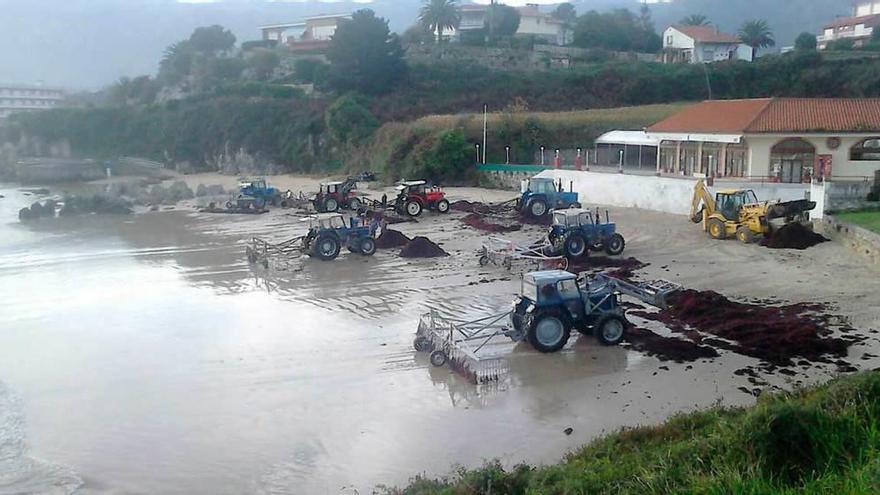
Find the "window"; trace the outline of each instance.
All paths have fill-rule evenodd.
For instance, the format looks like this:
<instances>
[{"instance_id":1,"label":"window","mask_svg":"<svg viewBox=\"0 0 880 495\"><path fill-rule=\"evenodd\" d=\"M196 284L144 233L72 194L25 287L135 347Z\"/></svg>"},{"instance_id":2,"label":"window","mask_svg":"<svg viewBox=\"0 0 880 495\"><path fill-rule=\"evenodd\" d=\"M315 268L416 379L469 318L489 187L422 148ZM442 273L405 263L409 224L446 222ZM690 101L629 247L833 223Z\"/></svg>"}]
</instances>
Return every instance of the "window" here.
<instances>
[{"instance_id":1,"label":"window","mask_svg":"<svg viewBox=\"0 0 880 495\"><path fill-rule=\"evenodd\" d=\"M850 159L854 161L880 161L880 137L872 137L861 142L852 147L850 153Z\"/></svg>"},{"instance_id":2,"label":"window","mask_svg":"<svg viewBox=\"0 0 880 495\"><path fill-rule=\"evenodd\" d=\"M672 46L673 44L673 37L672 35L668 35L666 38L666 45L668 46Z\"/></svg>"},{"instance_id":3,"label":"window","mask_svg":"<svg viewBox=\"0 0 880 495\"><path fill-rule=\"evenodd\" d=\"M580 294L578 290L576 279L569 279L558 282L558 291L561 297L566 300L578 298Z\"/></svg>"}]
</instances>

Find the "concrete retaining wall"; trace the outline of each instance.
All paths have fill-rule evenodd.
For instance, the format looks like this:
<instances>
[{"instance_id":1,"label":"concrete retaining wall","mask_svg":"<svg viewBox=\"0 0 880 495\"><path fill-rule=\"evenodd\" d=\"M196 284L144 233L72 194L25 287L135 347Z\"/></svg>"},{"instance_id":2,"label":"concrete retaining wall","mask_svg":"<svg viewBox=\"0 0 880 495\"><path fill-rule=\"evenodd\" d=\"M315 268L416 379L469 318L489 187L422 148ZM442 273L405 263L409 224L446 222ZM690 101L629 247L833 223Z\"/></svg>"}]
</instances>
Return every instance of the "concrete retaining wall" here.
<instances>
[{"instance_id":1,"label":"concrete retaining wall","mask_svg":"<svg viewBox=\"0 0 880 495\"><path fill-rule=\"evenodd\" d=\"M826 215L819 221L814 222L815 228L825 236L843 244L858 254L865 258L876 267L880 267L880 235L861 227L845 222L840 221L831 215Z\"/></svg>"},{"instance_id":2,"label":"concrete retaining wall","mask_svg":"<svg viewBox=\"0 0 880 495\"><path fill-rule=\"evenodd\" d=\"M563 181L563 185L567 190L573 183L573 189L580 194L581 202L585 205L598 204L623 207L632 207L683 215L689 214L693 196L693 190L697 179L661 177L646 175L637 175L558 170L547 170L537 175ZM760 200L777 200L788 201L809 197L809 190L807 186L799 184L754 183L738 181L717 181L714 188L753 189Z\"/></svg>"}]
</instances>

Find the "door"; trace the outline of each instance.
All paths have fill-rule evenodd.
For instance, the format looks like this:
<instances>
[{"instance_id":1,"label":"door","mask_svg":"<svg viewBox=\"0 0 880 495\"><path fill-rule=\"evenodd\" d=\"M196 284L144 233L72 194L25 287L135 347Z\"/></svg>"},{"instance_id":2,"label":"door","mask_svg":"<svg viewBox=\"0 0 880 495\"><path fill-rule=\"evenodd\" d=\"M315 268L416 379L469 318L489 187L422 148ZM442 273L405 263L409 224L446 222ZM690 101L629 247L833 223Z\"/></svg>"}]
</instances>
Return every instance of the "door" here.
<instances>
[{"instance_id":1,"label":"door","mask_svg":"<svg viewBox=\"0 0 880 495\"><path fill-rule=\"evenodd\" d=\"M780 180L784 183L801 183L803 174L803 160L782 160L781 165L781 175Z\"/></svg>"}]
</instances>

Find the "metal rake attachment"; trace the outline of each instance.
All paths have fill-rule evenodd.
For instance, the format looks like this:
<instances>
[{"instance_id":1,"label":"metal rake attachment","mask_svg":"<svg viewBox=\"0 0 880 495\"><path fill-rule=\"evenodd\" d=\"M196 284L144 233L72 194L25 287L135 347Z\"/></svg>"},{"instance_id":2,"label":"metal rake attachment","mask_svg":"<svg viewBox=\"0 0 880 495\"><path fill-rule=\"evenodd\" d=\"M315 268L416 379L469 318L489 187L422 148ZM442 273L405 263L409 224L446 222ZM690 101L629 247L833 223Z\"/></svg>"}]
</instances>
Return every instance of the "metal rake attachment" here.
<instances>
[{"instance_id":1,"label":"metal rake attachment","mask_svg":"<svg viewBox=\"0 0 880 495\"><path fill-rule=\"evenodd\" d=\"M437 367L446 365L472 382L478 384L499 380L508 370L506 359L501 355L492 352L497 345L499 337L508 337L513 333L506 323L509 318L510 312L501 313L473 320L462 320L443 316L433 309L421 316L414 346L417 351L429 353L431 364Z\"/></svg>"}]
</instances>

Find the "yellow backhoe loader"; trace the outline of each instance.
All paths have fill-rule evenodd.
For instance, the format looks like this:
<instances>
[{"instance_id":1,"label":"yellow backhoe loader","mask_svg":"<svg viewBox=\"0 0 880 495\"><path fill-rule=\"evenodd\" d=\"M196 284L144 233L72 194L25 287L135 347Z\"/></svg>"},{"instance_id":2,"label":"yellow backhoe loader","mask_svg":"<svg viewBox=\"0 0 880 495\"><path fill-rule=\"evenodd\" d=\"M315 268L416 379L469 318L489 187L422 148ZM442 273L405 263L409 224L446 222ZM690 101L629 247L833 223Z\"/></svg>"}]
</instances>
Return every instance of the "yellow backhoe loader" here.
<instances>
[{"instance_id":1,"label":"yellow backhoe loader","mask_svg":"<svg viewBox=\"0 0 880 495\"><path fill-rule=\"evenodd\" d=\"M754 242L760 236L771 234L773 227L770 220L783 219L783 224L802 220L807 212L815 208L816 203L806 200L801 200L786 202L759 202L754 191L737 189L719 190L713 198L702 178L695 186L690 218L695 223L702 223L705 231L714 239L723 239L735 236L739 240L746 243Z\"/></svg>"}]
</instances>

